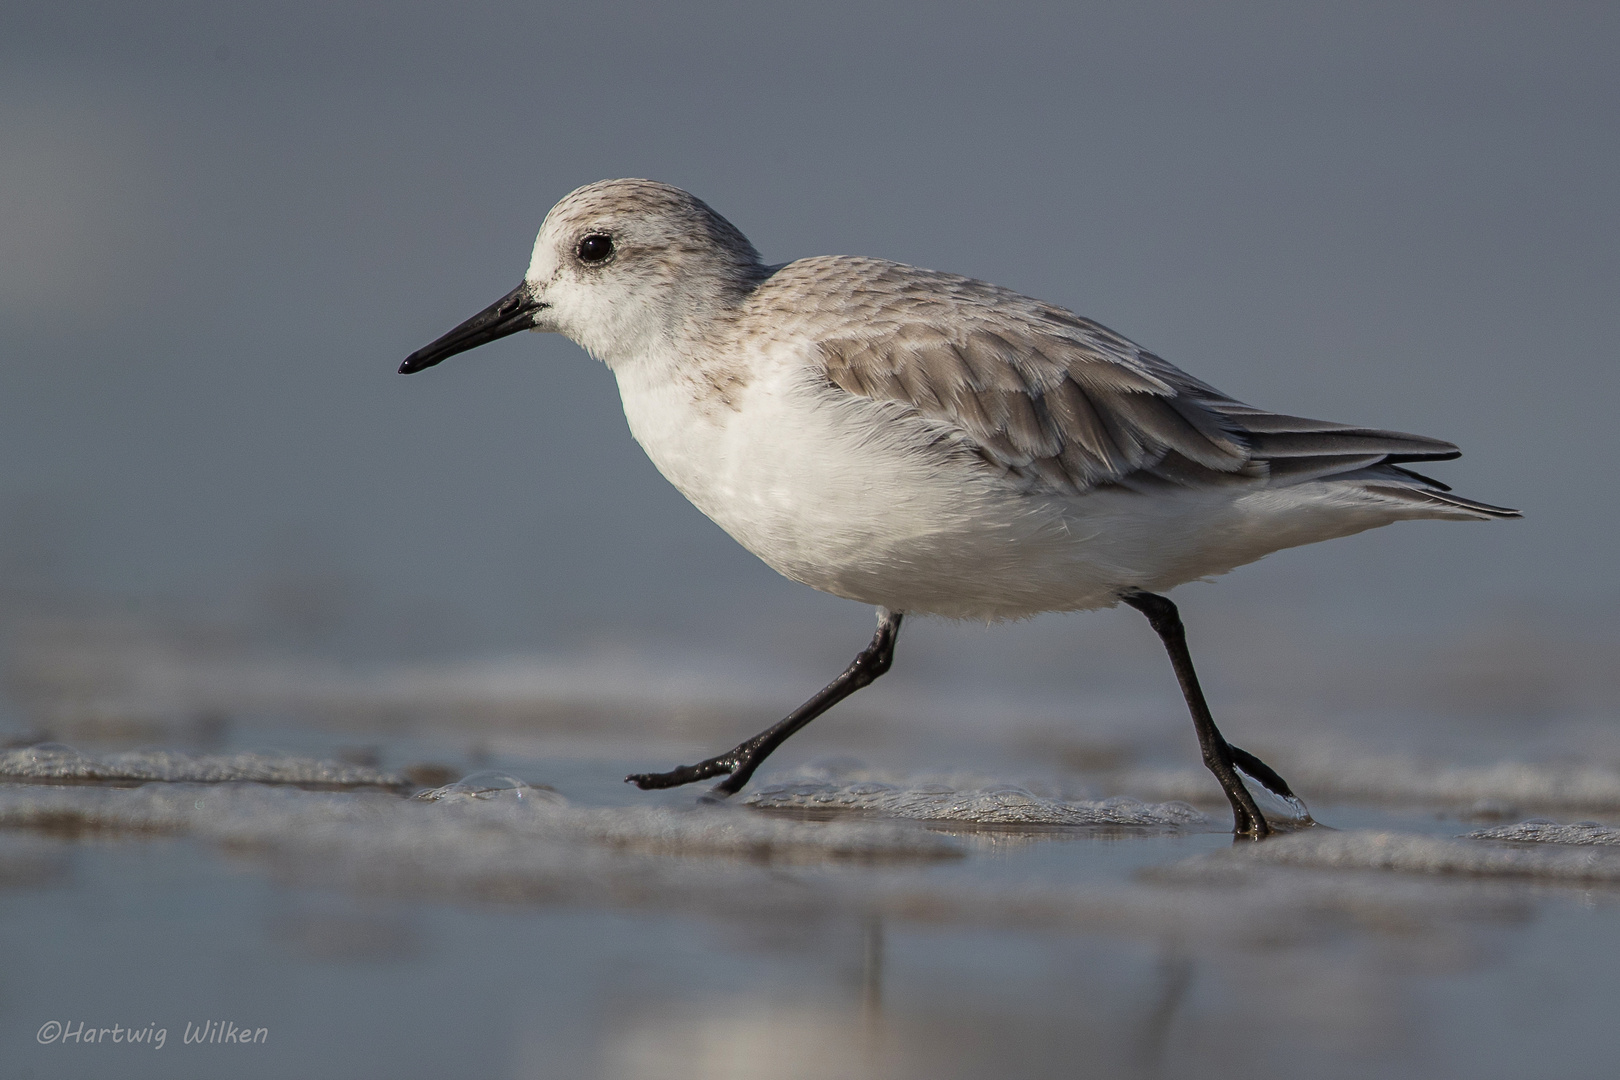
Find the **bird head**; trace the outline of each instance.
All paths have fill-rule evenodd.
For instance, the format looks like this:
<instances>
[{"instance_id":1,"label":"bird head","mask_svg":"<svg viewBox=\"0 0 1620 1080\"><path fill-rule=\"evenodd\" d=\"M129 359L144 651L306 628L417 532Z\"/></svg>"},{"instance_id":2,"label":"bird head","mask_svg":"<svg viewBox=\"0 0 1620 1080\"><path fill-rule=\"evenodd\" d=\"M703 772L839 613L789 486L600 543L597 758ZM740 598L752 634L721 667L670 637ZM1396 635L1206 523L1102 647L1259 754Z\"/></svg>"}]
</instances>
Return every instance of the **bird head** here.
<instances>
[{"instance_id":1,"label":"bird head","mask_svg":"<svg viewBox=\"0 0 1620 1080\"><path fill-rule=\"evenodd\" d=\"M768 274L752 244L733 225L697 198L679 188L643 179L599 181L573 191L551 209L541 227L523 283L500 299L408 358L399 371L413 374L454 355L521 330L558 331L613 367L697 333L700 325L743 298Z\"/></svg>"}]
</instances>

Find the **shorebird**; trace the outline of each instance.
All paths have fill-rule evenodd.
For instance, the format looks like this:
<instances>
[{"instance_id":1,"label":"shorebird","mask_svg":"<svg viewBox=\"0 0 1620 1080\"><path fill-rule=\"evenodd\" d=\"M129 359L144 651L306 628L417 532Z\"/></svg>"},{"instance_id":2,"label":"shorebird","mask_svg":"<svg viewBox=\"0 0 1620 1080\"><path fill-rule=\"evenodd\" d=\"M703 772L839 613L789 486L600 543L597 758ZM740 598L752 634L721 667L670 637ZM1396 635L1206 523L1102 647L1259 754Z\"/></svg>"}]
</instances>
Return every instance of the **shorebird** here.
<instances>
[{"instance_id":1,"label":"shorebird","mask_svg":"<svg viewBox=\"0 0 1620 1080\"><path fill-rule=\"evenodd\" d=\"M993 621L1127 604L1145 614L1168 652L1208 766L1232 804L1235 834L1259 840L1273 830L1242 778L1300 806L1286 781L1260 759L1223 739L1200 689L1177 608L1161 592L1250 563L1280 549L1348 535L1404 519L1484 520L1519 516L1518 512L1465 498L1405 465L1459 457L1457 447L1439 439L1273 413L1238 402L1094 321L993 284L874 258L834 256L767 265L740 231L701 200L678 188L642 179L590 183L561 199L544 218L526 276L510 293L409 357L399 371L412 374L479 345L524 330L560 332L606 365L616 378L631 433L665 477L742 545L789 579L878 608L876 634L843 673L787 717L729 751L690 766L626 778L644 790L721 777L714 798L738 792L768 755L806 723L889 670L902 620L909 613Z\"/></svg>"}]
</instances>

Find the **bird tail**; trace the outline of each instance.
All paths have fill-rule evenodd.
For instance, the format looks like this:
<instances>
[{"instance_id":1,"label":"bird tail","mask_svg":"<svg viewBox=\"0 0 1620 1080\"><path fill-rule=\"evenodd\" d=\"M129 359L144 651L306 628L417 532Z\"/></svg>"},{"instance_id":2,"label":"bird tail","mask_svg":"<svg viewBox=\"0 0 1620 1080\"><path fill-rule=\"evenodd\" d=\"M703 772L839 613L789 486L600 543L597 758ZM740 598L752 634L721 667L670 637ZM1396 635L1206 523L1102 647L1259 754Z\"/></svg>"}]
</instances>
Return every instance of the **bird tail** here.
<instances>
[{"instance_id":1,"label":"bird tail","mask_svg":"<svg viewBox=\"0 0 1620 1080\"><path fill-rule=\"evenodd\" d=\"M1440 481L1410 469L1387 462L1342 475L1337 479L1358 480L1362 490L1381 497L1439 512L1436 516L1461 517L1476 520L1495 520L1521 518L1522 512L1456 495L1449 486Z\"/></svg>"},{"instance_id":2,"label":"bird tail","mask_svg":"<svg viewBox=\"0 0 1620 1080\"><path fill-rule=\"evenodd\" d=\"M1523 516L1520 510L1497 506L1457 495L1446 489L1402 483L1386 483L1370 482L1362 485L1365 491L1400 501L1421 504L1434 509L1450 510L1457 516L1464 516L1479 520L1517 519Z\"/></svg>"}]
</instances>

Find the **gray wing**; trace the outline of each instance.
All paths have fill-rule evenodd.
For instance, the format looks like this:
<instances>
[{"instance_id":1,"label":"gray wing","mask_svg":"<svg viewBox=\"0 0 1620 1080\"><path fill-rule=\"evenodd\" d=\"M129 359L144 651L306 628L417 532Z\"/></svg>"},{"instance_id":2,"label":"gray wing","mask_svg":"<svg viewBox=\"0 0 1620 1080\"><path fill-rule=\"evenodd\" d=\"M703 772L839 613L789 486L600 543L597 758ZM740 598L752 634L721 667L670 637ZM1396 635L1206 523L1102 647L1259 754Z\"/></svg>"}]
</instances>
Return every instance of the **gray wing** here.
<instances>
[{"instance_id":1,"label":"gray wing","mask_svg":"<svg viewBox=\"0 0 1620 1080\"><path fill-rule=\"evenodd\" d=\"M1397 463L1458 457L1456 446L1438 439L1270 413L1237 402L1095 322L993 287L953 279L954 296L916 299L871 321L859 333L820 341L829 381L842 390L872 399L902 403L958 434L961 442L991 465L1036 487L1075 494L1109 484L1140 488L1172 485L1198 487L1264 479L1283 484Z\"/></svg>"}]
</instances>

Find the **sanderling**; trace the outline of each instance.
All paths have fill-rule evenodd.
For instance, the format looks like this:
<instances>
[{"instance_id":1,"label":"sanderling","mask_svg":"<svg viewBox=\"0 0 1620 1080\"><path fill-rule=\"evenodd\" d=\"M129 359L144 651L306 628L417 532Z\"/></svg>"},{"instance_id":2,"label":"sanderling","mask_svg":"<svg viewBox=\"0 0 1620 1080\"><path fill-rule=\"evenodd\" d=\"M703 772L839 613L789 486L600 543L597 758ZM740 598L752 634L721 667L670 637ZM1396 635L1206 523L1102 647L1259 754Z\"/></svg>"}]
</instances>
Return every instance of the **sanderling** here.
<instances>
[{"instance_id":1,"label":"sanderling","mask_svg":"<svg viewBox=\"0 0 1620 1080\"><path fill-rule=\"evenodd\" d=\"M734 794L777 746L819 714L888 671L904 614L995 620L1127 604L1145 613L1167 648L1209 766L1232 804L1237 835L1260 838L1272 830L1238 773L1292 802L1296 798L1276 771L1221 737L1200 690L1177 609L1160 591L1232 570L1274 551L1414 518L1484 520L1519 513L1453 495L1445 485L1402 466L1458 457L1457 447L1438 439L1277 414L1239 403L1090 319L984 282L867 257L816 257L767 266L740 231L695 196L662 183L626 178L587 185L566 196L545 216L525 279L516 289L404 361L403 374L520 330L560 331L613 370L632 433L665 477L740 543L789 579L878 608L876 636L839 677L785 719L722 755L670 771L626 778L645 790L725 775L715 794Z\"/></svg>"}]
</instances>

